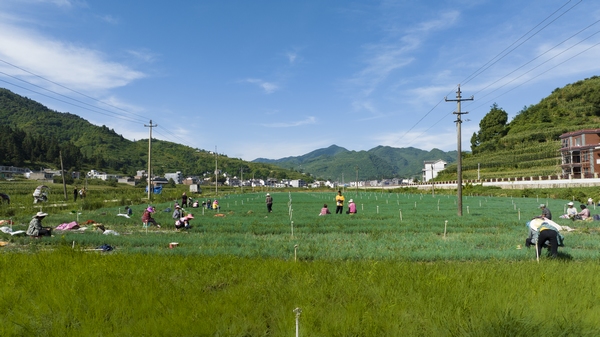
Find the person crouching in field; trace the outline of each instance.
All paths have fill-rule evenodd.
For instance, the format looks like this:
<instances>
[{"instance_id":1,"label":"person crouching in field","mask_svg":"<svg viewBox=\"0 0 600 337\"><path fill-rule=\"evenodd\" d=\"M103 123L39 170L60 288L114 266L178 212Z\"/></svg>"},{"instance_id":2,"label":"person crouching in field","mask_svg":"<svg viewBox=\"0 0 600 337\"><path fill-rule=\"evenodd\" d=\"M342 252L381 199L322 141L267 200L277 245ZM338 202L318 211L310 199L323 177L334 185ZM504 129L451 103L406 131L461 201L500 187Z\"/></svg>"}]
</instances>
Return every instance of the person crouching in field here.
<instances>
[{"instance_id":1,"label":"person crouching in field","mask_svg":"<svg viewBox=\"0 0 600 337\"><path fill-rule=\"evenodd\" d=\"M192 219L194 219L193 214L190 213L184 217L182 217L175 222L175 226L176 230L179 230L183 228L185 229L189 229L190 227L190 223L188 222Z\"/></svg>"},{"instance_id":2,"label":"person crouching in field","mask_svg":"<svg viewBox=\"0 0 600 337\"><path fill-rule=\"evenodd\" d=\"M357 212L356 204L354 203L353 199L350 199L349 202L348 207L347 214L356 214Z\"/></svg>"},{"instance_id":3,"label":"person crouching in field","mask_svg":"<svg viewBox=\"0 0 600 337\"><path fill-rule=\"evenodd\" d=\"M155 211L154 207L149 206L144 212L141 219L145 224L149 226L151 224L155 225L157 228L161 228L161 227L152 216L152 213L155 213Z\"/></svg>"},{"instance_id":4,"label":"person crouching in field","mask_svg":"<svg viewBox=\"0 0 600 337\"><path fill-rule=\"evenodd\" d=\"M326 214L331 214L331 213L328 208L327 204L324 204L323 207L320 212L319 216L328 215Z\"/></svg>"},{"instance_id":5,"label":"person crouching in field","mask_svg":"<svg viewBox=\"0 0 600 337\"><path fill-rule=\"evenodd\" d=\"M51 236L52 227L42 227L42 220L49 214L41 212L37 212L37 214L33 216L31 222L30 220L29 226L26 232L27 235L34 237Z\"/></svg>"},{"instance_id":6,"label":"person crouching in field","mask_svg":"<svg viewBox=\"0 0 600 337\"><path fill-rule=\"evenodd\" d=\"M537 250L537 257L541 256L542 249L545 245L549 250L549 254L552 258L556 258L558 253L558 246L563 246L564 237L558 232L561 230L561 226L550 220L535 218L528 222L527 225L529 232L529 236L526 240L526 245L529 249L530 245L535 245Z\"/></svg>"},{"instance_id":7,"label":"person crouching in field","mask_svg":"<svg viewBox=\"0 0 600 337\"><path fill-rule=\"evenodd\" d=\"M183 213L180 206L179 205L175 205L175 209L173 213L172 218L177 220L183 217Z\"/></svg>"},{"instance_id":8,"label":"person crouching in field","mask_svg":"<svg viewBox=\"0 0 600 337\"><path fill-rule=\"evenodd\" d=\"M590 218L590 211L586 206L586 205L581 204L580 206L581 210L582 211L576 214L572 217L572 220L588 220L586 219Z\"/></svg>"}]
</instances>

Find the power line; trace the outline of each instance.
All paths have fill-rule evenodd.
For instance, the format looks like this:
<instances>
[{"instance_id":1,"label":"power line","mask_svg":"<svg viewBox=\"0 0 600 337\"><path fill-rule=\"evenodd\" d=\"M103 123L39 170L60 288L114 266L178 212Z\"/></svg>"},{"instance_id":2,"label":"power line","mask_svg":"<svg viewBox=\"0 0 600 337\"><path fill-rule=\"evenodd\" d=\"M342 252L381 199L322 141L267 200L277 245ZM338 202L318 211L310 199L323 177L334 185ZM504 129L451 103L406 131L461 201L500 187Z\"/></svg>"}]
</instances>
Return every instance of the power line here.
<instances>
[{"instance_id":1,"label":"power line","mask_svg":"<svg viewBox=\"0 0 600 337\"><path fill-rule=\"evenodd\" d=\"M128 117L118 115L116 116L112 116L108 114L97 111L86 107L75 104L74 103L62 100L55 97L50 96L40 92L12 83L2 79L0 79L0 81L4 82L16 87L26 90L30 91L39 95L65 103L86 110L107 116L112 117L116 117L122 119L127 120L131 122L135 122L136 121Z\"/></svg>"},{"instance_id":2,"label":"power line","mask_svg":"<svg viewBox=\"0 0 600 337\"><path fill-rule=\"evenodd\" d=\"M139 115L125 110L119 107L110 104L75 90L56 82L34 73L23 68L13 64L7 61L0 59L0 62L2 62L13 67L39 78L65 89L83 96L94 101L101 103L116 109L135 116L142 118L144 121L147 117Z\"/></svg>"},{"instance_id":3,"label":"power line","mask_svg":"<svg viewBox=\"0 0 600 337\"><path fill-rule=\"evenodd\" d=\"M539 33L582 2L581 0L569 8L533 34L519 44L515 47L509 50L513 46L529 34L534 30L553 16L570 3L573 0L569 0L564 4L523 35L518 39L483 65L461 82L464 84L469 82L480 75L500 60L514 51L514 50ZM396 143L402 139L422 121L426 117L442 102L440 101L420 119L406 132L400 137ZM441 119L434 124L435 126ZM432 126L426 130L432 129ZM503 78L509 75L509 74L503 77Z\"/></svg>"},{"instance_id":4,"label":"power line","mask_svg":"<svg viewBox=\"0 0 600 337\"><path fill-rule=\"evenodd\" d=\"M570 0L562 6L547 17L543 20L537 25L499 53L493 58L465 79L461 83L465 84L469 82L475 78L515 50L536 35L546 28L551 24L582 2L581 0L566 11L561 14L553 20L544 26L539 30L533 34L503 55L502 54L520 40L529 34L532 30L536 28L551 17L560 10L568 4L572 0Z\"/></svg>"},{"instance_id":5,"label":"power line","mask_svg":"<svg viewBox=\"0 0 600 337\"><path fill-rule=\"evenodd\" d=\"M22 82L26 83L30 85L52 93L56 95L60 96L91 107L95 109L98 109L109 113L115 117L131 121L136 121L130 117L124 116L121 115L106 109L101 108L79 100L72 98L54 91L35 84L0 71L0 74L4 74L6 76ZM40 93L17 85L4 80L1 80L4 82L38 94L42 94ZM72 104L72 103L60 100L50 96L44 95L45 96L68 104ZM86 108L87 110L98 113L103 114L100 112L92 109ZM142 121L140 118L138 121ZM74 105L80 107L82 106Z\"/></svg>"}]
</instances>

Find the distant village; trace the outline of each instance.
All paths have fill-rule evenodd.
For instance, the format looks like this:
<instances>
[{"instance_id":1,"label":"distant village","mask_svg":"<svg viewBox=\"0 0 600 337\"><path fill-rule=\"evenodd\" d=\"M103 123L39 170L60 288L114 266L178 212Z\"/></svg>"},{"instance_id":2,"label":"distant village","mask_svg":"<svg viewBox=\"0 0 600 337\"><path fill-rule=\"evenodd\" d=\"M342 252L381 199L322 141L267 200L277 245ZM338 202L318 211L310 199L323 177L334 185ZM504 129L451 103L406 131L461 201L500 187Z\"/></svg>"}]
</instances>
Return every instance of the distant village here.
<instances>
[{"instance_id":1,"label":"distant village","mask_svg":"<svg viewBox=\"0 0 600 337\"><path fill-rule=\"evenodd\" d=\"M246 179L220 171L217 173L225 178L225 182L217 184L234 187L259 187L286 188L290 187L299 188L315 188L326 187L330 188L351 187L367 188L397 186L416 183L413 179L396 178L377 180L345 181L318 181L308 184L303 179L285 179L279 180L274 178L260 179L248 178ZM190 186L190 192L199 189L201 185L214 185L211 174L206 174L201 177L196 176L186 177L178 171L173 173L167 173L162 176L153 176L150 182L156 187L172 183ZM41 182L52 182L56 176L61 176L61 170L44 169L33 171L27 168L21 168L10 166L0 166L0 178L9 179L20 176ZM138 171L134 177L126 177L93 170L83 174L76 172L70 172L72 179L99 179L105 181L111 180L134 186L147 180L147 172L143 170ZM446 167L446 162L442 160L425 161L422 173L421 181L426 182L436 177L438 173Z\"/></svg>"}]
</instances>

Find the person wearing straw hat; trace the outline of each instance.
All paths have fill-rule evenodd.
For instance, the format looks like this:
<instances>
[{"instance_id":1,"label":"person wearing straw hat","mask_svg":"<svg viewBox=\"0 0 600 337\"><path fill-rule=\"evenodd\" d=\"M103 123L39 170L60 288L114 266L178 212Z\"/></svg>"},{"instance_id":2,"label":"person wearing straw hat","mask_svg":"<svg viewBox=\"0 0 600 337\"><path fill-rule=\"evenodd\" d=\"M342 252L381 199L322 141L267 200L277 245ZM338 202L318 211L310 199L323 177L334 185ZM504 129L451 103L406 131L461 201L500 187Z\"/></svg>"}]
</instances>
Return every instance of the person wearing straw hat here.
<instances>
[{"instance_id":1,"label":"person wearing straw hat","mask_svg":"<svg viewBox=\"0 0 600 337\"><path fill-rule=\"evenodd\" d=\"M349 202L348 207L347 214L356 214L357 212L356 204L354 203L353 199L350 199Z\"/></svg>"},{"instance_id":2,"label":"person wearing straw hat","mask_svg":"<svg viewBox=\"0 0 600 337\"><path fill-rule=\"evenodd\" d=\"M271 213L272 211L273 198L272 197L268 192L266 195L266 204L268 213Z\"/></svg>"},{"instance_id":3,"label":"person wearing straw hat","mask_svg":"<svg viewBox=\"0 0 600 337\"><path fill-rule=\"evenodd\" d=\"M27 235L34 237L47 236L51 236L52 227L42 227L42 220L49 214L41 212L37 212L37 214L33 216L31 222L30 220L29 226L26 232Z\"/></svg>"}]
</instances>

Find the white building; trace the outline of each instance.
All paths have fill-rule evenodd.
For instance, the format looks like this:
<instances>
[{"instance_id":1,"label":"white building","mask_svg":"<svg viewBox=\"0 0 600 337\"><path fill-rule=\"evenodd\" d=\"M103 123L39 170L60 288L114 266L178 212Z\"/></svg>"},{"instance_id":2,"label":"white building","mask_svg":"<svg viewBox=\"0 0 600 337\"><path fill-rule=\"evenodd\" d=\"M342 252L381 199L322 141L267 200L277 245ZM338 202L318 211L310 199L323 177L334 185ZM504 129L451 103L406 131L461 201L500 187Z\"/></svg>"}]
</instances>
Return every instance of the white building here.
<instances>
[{"instance_id":1,"label":"white building","mask_svg":"<svg viewBox=\"0 0 600 337\"><path fill-rule=\"evenodd\" d=\"M296 180L290 180L289 183L290 186L298 188L304 187L306 186L306 182L302 179L298 179Z\"/></svg>"},{"instance_id":2,"label":"white building","mask_svg":"<svg viewBox=\"0 0 600 337\"><path fill-rule=\"evenodd\" d=\"M181 172L179 171L178 171L174 173L166 173L164 176L167 181L172 178L175 183L176 184L182 184L183 182L183 176Z\"/></svg>"},{"instance_id":3,"label":"white building","mask_svg":"<svg viewBox=\"0 0 600 337\"><path fill-rule=\"evenodd\" d=\"M447 162L444 161L440 159L439 159L435 161L424 161L424 168L422 171L422 182L426 182L437 177L438 173L446 168Z\"/></svg>"}]
</instances>

